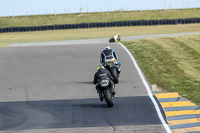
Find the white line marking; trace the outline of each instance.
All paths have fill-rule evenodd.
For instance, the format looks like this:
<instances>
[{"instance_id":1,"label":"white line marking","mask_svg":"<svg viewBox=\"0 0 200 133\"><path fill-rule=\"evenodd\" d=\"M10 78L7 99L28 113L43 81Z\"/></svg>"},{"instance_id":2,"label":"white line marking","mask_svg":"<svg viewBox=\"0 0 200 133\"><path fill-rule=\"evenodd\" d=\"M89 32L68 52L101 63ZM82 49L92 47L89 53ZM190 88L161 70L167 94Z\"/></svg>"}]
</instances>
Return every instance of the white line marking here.
<instances>
[{"instance_id":1,"label":"white line marking","mask_svg":"<svg viewBox=\"0 0 200 133\"><path fill-rule=\"evenodd\" d=\"M128 54L132 60L132 61L136 68L139 74L141 79L142 79L143 84L144 84L149 96L153 103L156 109L158 115L161 121L167 132L168 133L172 133L172 132L168 125L165 121L162 115L159 107L155 99L154 98L150 88L143 75L142 72L139 67L135 59L128 49L121 43L117 43L119 44L123 47Z\"/></svg>"}]
</instances>

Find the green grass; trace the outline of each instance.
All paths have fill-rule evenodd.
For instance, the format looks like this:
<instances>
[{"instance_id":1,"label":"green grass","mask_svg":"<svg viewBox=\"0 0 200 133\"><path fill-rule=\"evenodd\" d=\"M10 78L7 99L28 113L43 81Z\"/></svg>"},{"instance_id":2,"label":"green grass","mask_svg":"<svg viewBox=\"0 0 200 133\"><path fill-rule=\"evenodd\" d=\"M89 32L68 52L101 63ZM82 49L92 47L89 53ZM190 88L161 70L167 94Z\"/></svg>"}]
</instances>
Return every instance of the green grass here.
<instances>
[{"instance_id":1,"label":"green grass","mask_svg":"<svg viewBox=\"0 0 200 133\"><path fill-rule=\"evenodd\" d=\"M48 41L67 40L87 39L88 38L105 38L110 37L118 33L123 37L124 36L134 36L141 35L162 34L176 33L189 32L199 32L200 30L200 24L189 24L185 25L170 25L150 26L141 26L125 27L121 27L101 28L95 28L83 29L63 30L43 31L29 32L25 32L5 33L1 33L0 36L0 47L6 47L10 44L15 43L38 42Z\"/></svg>"},{"instance_id":2,"label":"green grass","mask_svg":"<svg viewBox=\"0 0 200 133\"><path fill-rule=\"evenodd\" d=\"M80 23L101 22L106 22L119 21L138 20L142 20L163 19L168 19L185 18L200 17L200 8L194 8L190 9L181 9L161 10L140 11L112 12L91 13L85 13L79 14L81 13L73 14L61 14L54 16L56 15L46 15L26 16L6 17L0 17L0 28L9 27L31 26L49 25L62 24L73 24Z\"/></svg>"},{"instance_id":3,"label":"green grass","mask_svg":"<svg viewBox=\"0 0 200 133\"><path fill-rule=\"evenodd\" d=\"M151 84L155 84L160 87L165 89L163 91L172 92L178 92L184 97L194 102L198 105L200 105L200 45L199 47L200 41L200 35L186 35L188 36L170 37L150 39L142 39L142 40L122 42L132 53L136 59L142 70L147 78Z\"/></svg>"}]
</instances>

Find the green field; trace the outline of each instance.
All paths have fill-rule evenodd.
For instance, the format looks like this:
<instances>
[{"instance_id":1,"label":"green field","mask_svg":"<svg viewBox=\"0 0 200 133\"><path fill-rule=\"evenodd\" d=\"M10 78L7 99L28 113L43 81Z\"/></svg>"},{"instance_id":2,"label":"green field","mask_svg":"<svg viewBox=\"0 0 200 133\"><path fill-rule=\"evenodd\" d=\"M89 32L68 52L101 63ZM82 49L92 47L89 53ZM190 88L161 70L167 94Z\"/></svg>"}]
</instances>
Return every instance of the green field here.
<instances>
[{"instance_id":1,"label":"green field","mask_svg":"<svg viewBox=\"0 0 200 133\"><path fill-rule=\"evenodd\" d=\"M168 19L185 18L200 17L200 8L195 8L191 9L179 9L163 10L159 10L139 11L131 11L111 12L90 13L65 14L53 15L45 15L29 16L25 16L5 17L0 17L0 28L9 27L33 26L47 25L64 24L75 24L80 23L101 22L106 22L119 21L138 20L142 20L163 19Z\"/></svg>"},{"instance_id":2,"label":"green field","mask_svg":"<svg viewBox=\"0 0 200 133\"><path fill-rule=\"evenodd\" d=\"M185 36L173 37L169 37L150 39L145 39L134 41L130 41L122 42L133 54L142 70L150 83L151 84L155 84L160 87L162 91L171 92L178 92L184 97L194 102L198 105L200 105L200 35L189 35Z\"/></svg>"},{"instance_id":3,"label":"green field","mask_svg":"<svg viewBox=\"0 0 200 133\"><path fill-rule=\"evenodd\" d=\"M25 32L5 33L1 33L0 36L0 47L6 47L10 44L15 43L38 42L48 41L65 40L75 40L79 39L96 38L107 38L112 36L118 33L123 37L124 36L134 36L141 35L162 34L178 33L187 32L199 32L200 30L200 24L188 24L186 25L170 25L150 26L142 26L122 27L101 28L77 29L69 30L59 30L45 31Z\"/></svg>"}]
</instances>

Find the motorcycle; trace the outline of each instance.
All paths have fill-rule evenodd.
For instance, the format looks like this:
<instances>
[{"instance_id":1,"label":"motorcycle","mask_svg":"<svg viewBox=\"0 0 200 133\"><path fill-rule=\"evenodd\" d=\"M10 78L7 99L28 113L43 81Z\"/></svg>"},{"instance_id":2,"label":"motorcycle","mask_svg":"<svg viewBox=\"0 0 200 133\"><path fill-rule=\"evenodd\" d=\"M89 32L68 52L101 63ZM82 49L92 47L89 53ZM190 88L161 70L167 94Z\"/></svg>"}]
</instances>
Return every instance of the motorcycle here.
<instances>
[{"instance_id":1,"label":"motorcycle","mask_svg":"<svg viewBox=\"0 0 200 133\"><path fill-rule=\"evenodd\" d=\"M110 44L111 43L114 42L117 42L121 40L120 38L120 34L119 33L109 39Z\"/></svg>"},{"instance_id":2,"label":"motorcycle","mask_svg":"<svg viewBox=\"0 0 200 133\"><path fill-rule=\"evenodd\" d=\"M106 102L108 107L112 107L113 105L113 101L112 100L114 97L111 91L111 88L109 86L109 80L103 80L101 81L97 84L101 87L98 88L100 89L99 92L100 101L106 100L104 101Z\"/></svg>"},{"instance_id":3,"label":"motorcycle","mask_svg":"<svg viewBox=\"0 0 200 133\"><path fill-rule=\"evenodd\" d=\"M106 60L105 64L105 68L110 71L111 74L114 80L114 82L116 85L119 81L118 77L119 79L120 70L121 72L119 65L116 64L118 64L117 60L113 59L108 59L110 60Z\"/></svg>"}]
</instances>

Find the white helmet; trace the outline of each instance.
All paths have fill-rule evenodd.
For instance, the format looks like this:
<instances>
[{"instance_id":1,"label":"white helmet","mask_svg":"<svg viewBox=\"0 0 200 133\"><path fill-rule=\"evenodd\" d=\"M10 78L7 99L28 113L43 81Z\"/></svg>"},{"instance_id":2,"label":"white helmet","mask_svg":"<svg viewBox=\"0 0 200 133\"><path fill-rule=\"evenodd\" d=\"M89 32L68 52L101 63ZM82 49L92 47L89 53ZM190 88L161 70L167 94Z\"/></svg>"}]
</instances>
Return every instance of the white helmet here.
<instances>
[{"instance_id":1,"label":"white helmet","mask_svg":"<svg viewBox=\"0 0 200 133\"><path fill-rule=\"evenodd\" d=\"M110 49L110 46L106 45L105 44L104 51L106 49Z\"/></svg>"}]
</instances>

